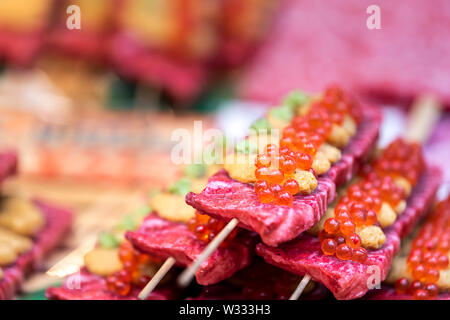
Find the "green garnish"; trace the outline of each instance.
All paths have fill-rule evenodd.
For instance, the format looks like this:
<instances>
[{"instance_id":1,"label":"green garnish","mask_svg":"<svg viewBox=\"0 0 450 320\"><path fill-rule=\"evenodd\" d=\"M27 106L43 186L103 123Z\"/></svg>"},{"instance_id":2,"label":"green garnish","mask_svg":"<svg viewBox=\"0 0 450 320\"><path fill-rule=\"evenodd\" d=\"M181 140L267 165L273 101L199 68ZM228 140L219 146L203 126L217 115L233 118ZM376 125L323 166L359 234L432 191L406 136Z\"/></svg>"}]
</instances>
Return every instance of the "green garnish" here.
<instances>
[{"instance_id":1,"label":"green garnish","mask_svg":"<svg viewBox=\"0 0 450 320\"><path fill-rule=\"evenodd\" d=\"M294 109L301 105L309 101L309 97L305 92L298 90L293 90L287 95L283 101L283 105L289 106L290 108Z\"/></svg>"},{"instance_id":2,"label":"green garnish","mask_svg":"<svg viewBox=\"0 0 450 320\"><path fill-rule=\"evenodd\" d=\"M183 177L168 187L168 192L175 194L182 195L184 196L185 195L191 190L192 182L189 178L185 177Z\"/></svg>"},{"instance_id":3,"label":"green garnish","mask_svg":"<svg viewBox=\"0 0 450 320\"><path fill-rule=\"evenodd\" d=\"M236 143L235 148L235 152L238 153L244 154L255 153L258 151L258 146L255 144L250 142L249 140L245 139L246 140L241 140Z\"/></svg>"},{"instance_id":4,"label":"green garnish","mask_svg":"<svg viewBox=\"0 0 450 320\"><path fill-rule=\"evenodd\" d=\"M266 130L266 133L269 133L271 129L271 126L269 122L266 118L262 118L256 121L251 125L251 129L255 130L258 135L260 131L265 130Z\"/></svg>"},{"instance_id":5,"label":"green garnish","mask_svg":"<svg viewBox=\"0 0 450 320\"><path fill-rule=\"evenodd\" d=\"M205 166L205 174L207 165L211 164L215 164L222 160L224 152L224 150L226 150L228 144L228 140L227 139L224 135L219 135L221 136L217 136L215 140L214 145L209 148L208 149L203 151L202 159Z\"/></svg>"},{"instance_id":6,"label":"green garnish","mask_svg":"<svg viewBox=\"0 0 450 320\"><path fill-rule=\"evenodd\" d=\"M134 230L137 228L137 224L136 222L131 215L128 215L123 218L122 219L117 226L118 229L121 230Z\"/></svg>"},{"instance_id":7,"label":"green garnish","mask_svg":"<svg viewBox=\"0 0 450 320\"><path fill-rule=\"evenodd\" d=\"M161 190L157 188L152 188L152 189L148 191L148 198L150 199L152 198L161 192Z\"/></svg>"},{"instance_id":8,"label":"green garnish","mask_svg":"<svg viewBox=\"0 0 450 320\"><path fill-rule=\"evenodd\" d=\"M274 117L280 120L287 122L291 121L292 117L294 116L294 112L293 111L289 106L285 105L271 109L270 112L270 114Z\"/></svg>"},{"instance_id":9,"label":"green garnish","mask_svg":"<svg viewBox=\"0 0 450 320\"><path fill-rule=\"evenodd\" d=\"M118 238L113 234L108 232L102 232L99 236L99 243L101 247L106 248L114 248L119 246L120 242Z\"/></svg>"},{"instance_id":10,"label":"green garnish","mask_svg":"<svg viewBox=\"0 0 450 320\"><path fill-rule=\"evenodd\" d=\"M132 215L141 217L145 216L151 212L152 210L151 206L147 205L144 205L134 210L131 214Z\"/></svg>"},{"instance_id":11,"label":"green garnish","mask_svg":"<svg viewBox=\"0 0 450 320\"><path fill-rule=\"evenodd\" d=\"M206 173L206 165L202 164L191 164L186 166L185 166L183 170L185 175L188 177L193 178L198 178L204 176Z\"/></svg>"}]
</instances>

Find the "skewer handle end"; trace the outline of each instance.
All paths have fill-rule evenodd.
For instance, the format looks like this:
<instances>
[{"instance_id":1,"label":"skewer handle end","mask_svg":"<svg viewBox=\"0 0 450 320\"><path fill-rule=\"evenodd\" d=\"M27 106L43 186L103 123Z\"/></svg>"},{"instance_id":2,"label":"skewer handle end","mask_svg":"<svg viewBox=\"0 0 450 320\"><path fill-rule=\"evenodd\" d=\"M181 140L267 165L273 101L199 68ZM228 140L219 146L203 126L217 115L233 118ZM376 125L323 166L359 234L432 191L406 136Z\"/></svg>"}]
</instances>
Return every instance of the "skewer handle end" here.
<instances>
[{"instance_id":1,"label":"skewer handle end","mask_svg":"<svg viewBox=\"0 0 450 320\"><path fill-rule=\"evenodd\" d=\"M414 101L407 125L406 131L404 136L406 140L423 144L427 141L433 130L435 124L439 118L442 106L439 100L433 94L423 94Z\"/></svg>"}]
</instances>

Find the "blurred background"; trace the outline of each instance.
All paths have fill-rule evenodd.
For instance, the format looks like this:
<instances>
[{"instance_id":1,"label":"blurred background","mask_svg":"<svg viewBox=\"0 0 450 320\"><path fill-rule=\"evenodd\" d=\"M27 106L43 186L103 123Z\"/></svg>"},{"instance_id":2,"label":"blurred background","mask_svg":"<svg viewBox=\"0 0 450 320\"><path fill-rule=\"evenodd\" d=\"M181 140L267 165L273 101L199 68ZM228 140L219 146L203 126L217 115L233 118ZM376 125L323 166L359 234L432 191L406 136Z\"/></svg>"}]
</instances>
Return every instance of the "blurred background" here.
<instances>
[{"instance_id":1,"label":"blurred background","mask_svg":"<svg viewBox=\"0 0 450 320\"><path fill-rule=\"evenodd\" d=\"M171 132L178 128L193 130L193 120L203 120L203 128L218 127L233 139L242 136L250 123L293 88L319 93L328 84L335 83L347 89L361 101L381 106L385 114L380 144L385 144L401 133L412 101L422 94L431 93L441 101L446 111L450 105L450 2L445 0L380 0L374 1L354 0L41 0L0 0L0 148L17 150L20 159L19 175L4 183L5 191L52 200L74 209L78 213L77 232L69 247L74 247L86 232L99 225L106 217L119 216L144 199L153 189L168 186L179 174L179 168L170 162ZM425 148L428 160L444 168L445 182L442 193L449 189L450 175L447 164L450 159L450 116L444 111Z\"/></svg>"}]
</instances>

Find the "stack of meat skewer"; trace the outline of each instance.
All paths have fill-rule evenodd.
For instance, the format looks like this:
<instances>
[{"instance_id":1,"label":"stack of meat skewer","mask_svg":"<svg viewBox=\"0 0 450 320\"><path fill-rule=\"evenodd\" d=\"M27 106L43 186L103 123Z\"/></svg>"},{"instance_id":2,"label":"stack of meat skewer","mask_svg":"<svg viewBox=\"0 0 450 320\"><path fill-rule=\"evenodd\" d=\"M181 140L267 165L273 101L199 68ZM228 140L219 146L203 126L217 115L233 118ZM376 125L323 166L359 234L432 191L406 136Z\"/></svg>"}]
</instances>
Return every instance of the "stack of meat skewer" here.
<instances>
[{"instance_id":1,"label":"stack of meat skewer","mask_svg":"<svg viewBox=\"0 0 450 320\"><path fill-rule=\"evenodd\" d=\"M432 299L445 300L450 300L450 294L448 290L450 286L449 267L449 238L450 196L443 201L439 202L434 210L412 236L408 238L402 246L401 252L395 257L391 271L386 281L387 285L367 295L367 299L378 300L407 300L411 299L422 300Z\"/></svg>"},{"instance_id":2,"label":"stack of meat skewer","mask_svg":"<svg viewBox=\"0 0 450 320\"><path fill-rule=\"evenodd\" d=\"M0 300L7 299L13 299L15 295L20 289L26 277L33 271L39 268L42 263L42 259L58 246L71 225L71 212L37 199L30 199L14 194L2 192L0 199ZM17 170L17 156L15 152L3 150L0 154L0 184L10 176L15 174Z\"/></svg>"},{"instance_id":3,"label":"stack of meat skewer","mask_svg":"<svg viewBox=\"0 0 450 320\"><path fill-rule=\"evenodd\" d=\"M256 297L229 291L222 296L223 289L212 290L238 278L240 274L247 272L256 274L270 264L290 275L283 290L276 293L258 290L260 298L287 298L296 299L304 292L311 293L311 286L327 287L337 299L355 299L363 296L387 277L393 258L399 251L401 239L407 236L433 203L440 181L439 169L428 167L424 161L419 143L425 140L431 121L424 121L435 117L432 99L420 104L429 116L419 116L424 125L420 130L417 122L413 124L414 130L408 130L404 137L397 139L382 151L374 151L382 116L376 108L361 106L339 88L330 86L322 95L310 96L295 91L284 100L282 106L270 110L266 116L251 127L258 130L236 146L234 152L226 155L223 168L209 178L205 187L198 184L217 166L212 166L183 179L164 192L153 205L154 212L146 217L137 229L125 233L124 243L131 243L135 250L163 263L158 271L148 276L151 280L137 296L136 290L126 290L121 295L122 282L119 278L129 270L124 260L113 281L119 279L119 288L111 297L122 298L151 298L161 290L156 286L163 280L162 288L167 288L167 278L171 278L169 285L174 291L173 274L178 272L178 267L189 266L178 278L178 285L186 286L194 275L200 285L207 286L199 298ZM62 299L83 297L74 293L67 294L68 288L51 288L49 297ZM267 134L281 129L281 138L276 142ZM187 193L185 202L174 208L175 199ZM241 287L249 291L248 283ZM264 259L253 258L255 253Z\"/></svg>"}]
</instances>

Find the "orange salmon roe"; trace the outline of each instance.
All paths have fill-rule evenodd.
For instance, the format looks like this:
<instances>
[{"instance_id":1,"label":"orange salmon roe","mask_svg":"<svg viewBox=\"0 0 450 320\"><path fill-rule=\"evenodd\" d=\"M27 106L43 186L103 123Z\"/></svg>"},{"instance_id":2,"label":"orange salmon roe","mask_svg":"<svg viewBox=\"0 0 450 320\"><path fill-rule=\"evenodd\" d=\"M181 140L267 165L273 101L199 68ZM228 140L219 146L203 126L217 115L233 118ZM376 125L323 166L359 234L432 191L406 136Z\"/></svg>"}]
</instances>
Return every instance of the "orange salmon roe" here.
<instances>
[{"instance_id":1,"label":"orange salmon roe","mask_svg":"<svg viewBox=\"0 0 450 320\"><path fill-rule=\"evenodd\" d=\"M255 161L256 169L255 174L257 181L255 185L255 191L260 202L281 205L292 206L294 194L299 193L300 189L291 181L296 170L312 170L313 158L331 131L333 124L341 124L346 114L351 116L358 122L360 118L359 110L355 106L354 102L349 99L340 88L333 86L326 89L321 99L312 105L309 112L303 116L294 116L289 125L283 130L279 148L272 144L266 146L266 152L258 154ZM273 184L281 184L281 190L274 190L269 187ZM262 186L262 181L268 182L266 186Z\"/></svg>"},{"instance_id":2,"label":"orange salmon roe","mask_svg":"<svg viewBox=\"0 0 450 320\"><path fill-rule=\"evenodd\" d=\"M196 212L195 217L188 221L187 225L190 231L194 233L198 239L204 242L209 242L225 227L226 223L222 221L203 214ZM234 239L237 233L237 229L235 228L222 243L221 246L225 246L233 239Z\"/></svg>"},{"instance_id":3,"label":"orange salmon roe","mask_svg":"<svg viewBox=\"0 0 450 320\"><path fill-rule=\"evenodd\" d=\"M114 273L106 278L107 289L119 295L124 296L128 295L133 285L134 287L143 288L151 278L141 272L142 267L153 259L148 255L140 252L134 249L131 243L125 240L120 244L119 251L119 258L123 265L123 269Z\"/></svg>"},{"instance_id":4,"label":"orange salmon roe","mask_svg":"<svg viewBox=\"0 0 450 320\"><path fill-rule=\"evenodd\" d=\"M426 220L417 237L413 240L410 253L408 257L407 264L408 268L412 275L414 281L409 285L408 290L405 290L403 285L395 288L398 293L410 293L415 300L427 300L436 298L439 292L439 287L435 284L439 281L440 275L440 271L447 269L449 265L448 254L449 248L447 244L450 239L450 197L447 200L440 202L431 216ZM407 279L403 278L398 280L398 282L406 283Z\"/></svg>"},{"instance_id":5,"label":"orange salmon roe","mask_svg":"<svg viewBox=\"0 0 450 320\"><path fill-rule=\"evenodd\" d=\"M347 190L347 194L340 198L334 212L335 217L327 219L324 224L324 231L328 234L324 239L340 237L345 239L347 245L345 249L352 252L351 259L363 263L367 257L367 251L361 247L361 240L355 232L355 228L378 224L377 213L381 208L383 201L395 208L405 197L404 190L395 184L394 178L399 176L404 177L414 186L417 182L417 178L423 167L423 161L420 149L417 144L410 144L398 139L389 145L378 160L370 165L365 167L362 173L364 179L351 185ZM419 273L428 282L433 282L437 276L435 270L423 270L423 266L414 272ZM350 259L348 255L336 250L336 256L341 259L346 260ZM441 242L447 248L449 243ZM324 254L330 254L322 250ZM437 257L435 263L438 264ZM404 168L408 169L407 173Z\"/></svg>"}]
</instances>

